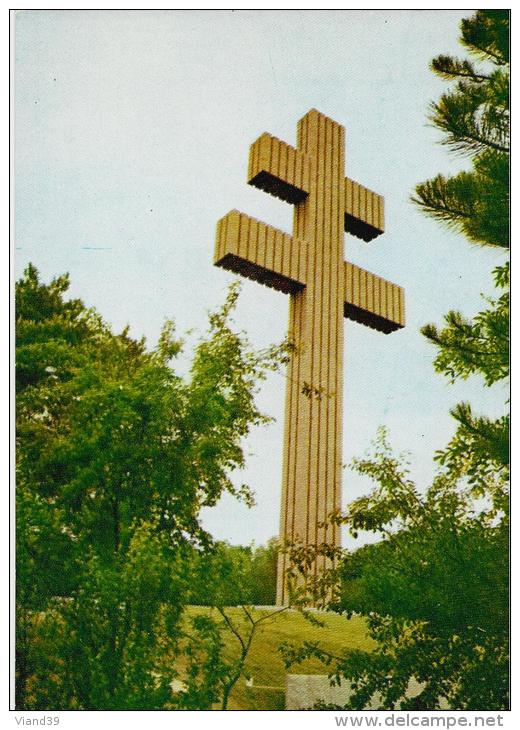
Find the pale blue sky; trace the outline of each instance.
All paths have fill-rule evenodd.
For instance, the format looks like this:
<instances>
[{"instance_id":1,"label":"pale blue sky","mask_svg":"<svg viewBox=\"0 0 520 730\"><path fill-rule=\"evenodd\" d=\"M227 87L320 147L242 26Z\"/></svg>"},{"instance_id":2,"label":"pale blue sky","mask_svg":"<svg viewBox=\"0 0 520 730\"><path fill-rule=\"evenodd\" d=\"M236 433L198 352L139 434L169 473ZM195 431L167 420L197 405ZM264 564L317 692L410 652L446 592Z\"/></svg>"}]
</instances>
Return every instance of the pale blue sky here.
<instances>
[{"instance_id":1,"label":"pale blue sky","mask_svg":"<svg viewBox=\"0 0 520 730\"><path fill-rule=\"evenodd\" d=\"M346 126L346 175L386 196L386 233L368 245L346 235L345 254L349 260L406 287L407 328L387 336L345 320L345 378L344 461L364 453L380 424L387 424L395 448L412 452L413 473L423 487L432 476L432 452L446 444L455 428L447 410L464 398L491 415L503 412L506 388L483 389L479 380L450 385L432 370L433 350L417 332L425 321L438 322L451 307L473 315L481 306L480 293L492 293L490 270L502 260L500 253L471 246L463 238L426 218L408 202L414 185L437 173L455 171L469 164L438 144L441 135L426 124L427 105L447 88L427 67L437 53L464 53L458 42L458 21L472 11L22 11L16 18L16 275L32 260L46 280L67 270L71 276L71 294L96 307L117 331L129 322L132 334L155 342L165 317L175 317L179 331L205 327L206 312L221 303L232 276L212 266L215 223L233 207L290 233L292 208L245 184L249 145L265 130L294 145L296 121L313 106ZM247 443L248 465L239 478L255 489L258 505L250 511L230 498L205 514L205 524L215 536L237 543L263 542L278 531L284 391L285 380L279 375L268 379L259 398L262 405L278 422L253 433ZM257 347L284 339L288 304L285 296L245 280L235 319ZM344 477L344 502L362 492L368 485L346 470Z\"/></svg>"}]
</instances>

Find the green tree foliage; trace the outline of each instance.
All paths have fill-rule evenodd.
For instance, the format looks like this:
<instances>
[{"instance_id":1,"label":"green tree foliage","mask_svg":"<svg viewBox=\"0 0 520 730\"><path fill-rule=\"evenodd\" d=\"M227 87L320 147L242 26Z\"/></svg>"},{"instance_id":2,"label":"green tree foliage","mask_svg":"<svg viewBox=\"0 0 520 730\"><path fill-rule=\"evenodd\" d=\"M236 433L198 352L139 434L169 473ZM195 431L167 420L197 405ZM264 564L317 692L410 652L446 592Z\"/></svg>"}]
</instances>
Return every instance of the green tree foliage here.
<instances>
[{"instance_id":1,"label":"green tree foliage","mask_svg":"<svg viewBox=\"0 0 520 730\"><path fill-rule=\"evenodd\" d=\"M498 461L479 483L486 499L479 505L475 502L474 489L464 478L466 469L451 468L440 471L425 495L421 496L409 477L403 458L395 459L382 434L374 458L355 462L356 471L370 477L377 485L371 494L351 504L345 520L352 530L371 530L385 538L375 546L348 557L343 564L345 588L341 602L342 610L360 612L368 617L370 633L379 643L369 660L374 676L359 684L361 692L353 695L352 704L357 707L370 689L380 692L383 707L395 706L412 678L419 682L422 690L419 695L402 701L402 709L437 709L443 700L453 709L505 709L508 705L508 546L509 534L507 469ZM358 657L349 657L343 668L345 674L359 683ZM353 577L357 580L357 591L350 593L347 586Z\"/></svg>"},{"instance_id":2,"label":"green tree foliage","mask_svg":"<svg viewBox=\"0 0 520 730\"><path fill-rule=\"evenodd\" d=\"M147 350L144 342L130 338L127 330L116 336L94 310L87 309L79 299L67 300L68 277L59 277L47 285L40 282L36 269L30 265L16 286L17 444L17 708L22 709L138 709L157 709L167 705L182 611L189 593L186 555L212 544L199 521L200 507L213 505L225 491L249 502L253 498L246 487L235 487L229 475L244 464L242 441L253 425L267 422L253 400L260 380L283 359L283 350L272 348L257 353L231 328L230 319L239 291L234 285L221 309L210 315L208 333L195 349L189 378L177 376L173 364L182 347L171 322L165 324L156 349Z\"/></svg>"},{"instance_id":3,"label":"green tree foliage","mask_svg":"<svg viewBox=\"0 0 520 730\"><path fill-rule=\"evenodd\" d=\"M488 308L480 312L471 320L454 311L449 312L445 318L446 327L439 329L433 324L424 325L422 332L438 349L434 362L435 369L453 382L458 378L467 379L471 374L482 377L486 387L507 379L509 374L509 263L495 269L495 282L503 291L497 298L488 299ZM496 419L474 414L470 404L463 402L452 408L451 413L458 423L456 434L446 448L437 454L436 458L443 464L465 464L466 474L472 483L477 485L482 474L494 469L493 464L497 462L504 466L509 465L509 413Z\"/></svg>"},{"instance_id":4,"label":"green tree foliage","mask_svg":"<svg viewBox=\"0 0 520 730\"><path fill-rule=\"evenodd\" d=\"M461 23L461 40L469 52L484 65L478 69L472 62L441 55L432 61L432 69L440 76L454 83L454 87L431 106L430 118L433 124L444 133L443 143L456 152L471 156L472 169L450 177L440 175L417 186L414 199L425 212L461 232L472 242L505 248L509 245L509 17L507 10L481 10Z\"/></svg>"},{"instance_id":5,"label":"green tree foliage","mask_svg":"<svg viewBox=\"0 0 520 730\"><path fill-rule=\"evenodd\" d=\"M494 472L482 477L480 487L487 497L476 503L473 488L464 477L464 469L442 469L423 496L410 478L404 455L394 456L382 429L372 456L354 462L355 471L374 480L375 486L371 493L352 502L342 520L354 537L361 531L373 532L380 541L345 554L336 573L336 596L328 608L350 616L355 613L365 616L369 635L378 643L373 651L350 650L339 656L322 649L317 642L299 647L283 647L288 666L313 656L323 660L332 678L353 690L346 709L364 709L371 700L379 709L433 710L450 708L460 710L495 710L508 708L508 548L509 534L507 469L496 461ZM409 692L415 683L419 693Z\"/></svg>"},{"instance_id":6,"label":"green tree foliage","mask_svg":"<svg viewBox=\"0 0 520 730\"><path fill-rule=\"evenodd\" d=\"M197 606L238 606L244 604L251 604L251 581L252 547L236 546L223 542L217 542L211 549L201 552L194 551L189 568L191 577L190 604ZM213 580L208 580L208 576L212 576Z\"/></svg>"},{"instance_id":7,"label":"green tree foliage","mask_svg":"<svg viewBox=\"0 0 520 730\"><path fill-rule=\"evenodd\" d=\"M433 325L425 325L422 330L423 334L438 347L439 351L434 361L434 366L437 371L446 375L452 383L458 378L466 379L474 373L483 376L486 385L490 386L509 376L509 263L494 271L496 286L506 290L497 298L491 298L487 300L490 307L477 314L472 321L467 319L457 312L449 312L445 319L448 326L440 331Z\"/></svg>"},{"instance_id":8,"label":"green tree foliage","mask_svg":"<svg viewBox=\"0 0 520 730\"><path fill-rule=\"evenodd\" d=\"M277 569L279 549L279 544L277 538L271 538L265 546L259 546L254 550L252 558L251 604L258 606L270 606L275 604L276 600L276 591Z\"/></svg>"},{"instance_id":9,"label":"green tree foliage","mask_svg":"<svg viewBox=\"0 0 520 730\"><path fill-rule=\"evenodd\" d=\"M271 610L256 610L252 606L242 605L236 610L217 603L212 613L191 615L188 628L183 635L183 653L187 660L184 691L177 695L175 705L176 709L211 709L216 706L222 710L226 710L232 690L241 678L247 679L245 665L254 641L266 624L273 622L287 607Z\"/></svg>"},{"instance_id":10,"label":"green tree foliage","mask_svg":"<svg viewBox=\"0 0 520 730\"><path fill-rule=\"evenodd\" d=\"M215 543L209 550L193 552L187 568L190 577L189 600L192 605L211 607L210 611L201 612L193 608L183 629L180 647L186 667L184 675L184 689L176 695L174 703L178 709L227 709L231 692L240 678L245 678L245 664L254 641L265 624L269 623L286 609L260 610L253 607L261 604L272 606L275 602L276 583L277 543L273 538L265 547L232 546L223 542Z\"/></svg>"},{"instance_id":11,"label":"green tree foliage","mask_svg":"<svg viewBox=\"0 0 520 730\"><path fill-rule=\"evenodd\" d=\"M194 605L207 606L238 606L242 605L271 606L275 604L276 594L276 574L278 553L277 540L273 538L264 546L236 546L223 542L216 542L212 549L201 552L194 551L190 564L190 603ZM208 581L208 575L218 576L218 580Z\"/></svg>"},{"instance_id":12,"label":"green tree foliage","mask_svg":"<svg viewBox=\"0 0 520 730\"><path fill-rule=\"evenodd\" d=\"M441 176L417 186L414 200L427 213L462 232L470 242L505 249L509 248L509 12L505 10L480 10L461 23L461 43L484 65L478 70L471 61L439 56L432 63L433 70L444 78L455 82L455 87L432 106L432 123L444 132L444 143L457 152L470 155L472 168L448 179ZM445 317L445 326L425 325L421 331L436 347L435 369L451 380L479 374L488 387L509 376L509 265L507 261L494 269L493 276L499 296L486 299L487 306L471 320L451 310ZM444 464L465 462L468 476L476 484L481 473L489 470L496 459L502 464L508 463L509 416L494 421L482 416L475 416L469 404L461 403L451 411L459 424L454 440L436 457Z\"/></svg>"}]
</instances>

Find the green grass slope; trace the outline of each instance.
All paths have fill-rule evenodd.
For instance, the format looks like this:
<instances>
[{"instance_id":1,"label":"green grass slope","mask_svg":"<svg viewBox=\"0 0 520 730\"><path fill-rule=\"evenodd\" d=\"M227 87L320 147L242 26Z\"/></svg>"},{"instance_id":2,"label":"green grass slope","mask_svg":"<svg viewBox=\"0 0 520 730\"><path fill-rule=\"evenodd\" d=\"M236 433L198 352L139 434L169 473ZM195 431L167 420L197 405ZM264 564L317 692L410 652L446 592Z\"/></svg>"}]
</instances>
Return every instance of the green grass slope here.
<instances>
[{"instance_id":1,"label":"green grass slope","mask_svg":"<svg viewBox=\"0 0 520 730\"><path fill-rule=\"evenodd\" d=\"M283 710L285 698L285 679L287 673L298 674L325 674L326 670L318 660L310 660L286 670L278 647L286 641L298 645L306 641L319 641L321 646L335 653L350 648L370 650L374 645L373 641L367 636L365 624L362 618L354 617L350 620L334 614L318 614L317 617L324 623L323 627L313 625L299 613L294 611L285 611L259 625L246 664L246 673L253 678L253 687L246 686L245 678L241 677L231 693L229 705L229 710ZM241 623L241 608L229 608L225 610L232 620ZM228 650L231 655L238 651L238 640L229 632ZM189 613L213 611L192 606ZM255 618L264 614L266 610L254 609Z\"/></svg>"}]
</instances>

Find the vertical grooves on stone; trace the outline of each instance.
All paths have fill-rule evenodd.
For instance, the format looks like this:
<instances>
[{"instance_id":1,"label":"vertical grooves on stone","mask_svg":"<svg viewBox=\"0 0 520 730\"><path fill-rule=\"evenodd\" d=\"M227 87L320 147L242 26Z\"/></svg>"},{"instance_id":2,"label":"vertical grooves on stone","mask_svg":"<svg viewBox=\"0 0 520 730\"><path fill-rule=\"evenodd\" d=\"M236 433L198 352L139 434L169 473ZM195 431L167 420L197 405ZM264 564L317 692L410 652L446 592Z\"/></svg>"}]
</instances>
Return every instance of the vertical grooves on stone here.
<instances>
[{"instance_id":1,"label":"vertical grooves on stone","mask_svg":"<svg viewBox=\"0 0 520 730\"><path fill-rule=\"evenodd\" d=\"M371 191L367 189L366 194L366 217L369 224L373 226L373 199L374 195Z\"/></svg>"},{"instance_id":2,"label":"vertical grooves on stone","mask_svg":"<svg viewBox=\"0 0 520 730\"><path fill-rule=\"evenodd\" d=\"M379 285L379 281L376 277L372 276L373 301L374 311L377 315L380 315L380 306Z\"/></svg>"},{"instance_id":3,"label":"vertical grooves on stone","mask_svg":"<svg viewBox=\"0 0 520 730\"><path fill-rule=\"evenodd\" d=\"M359 268L345 266L343 259L343 235L346 198L354 192L359 210L359 187L346 183L344 174L343 127L312 109L299 123L297 150L292 171L290 150L286 162L279 160L276 169L285 174L310 191L305 201L295 206L292 244L284 240L283 245L291 245L290 261L298 268L298 279L305 282L307 287L291 296L290 315L290 332L297 348L291 357L288 368L289 381L286 399L283 485L282 492L281 535L289 540L301 539L308 544L328 542L339 545L339 532L336 527L318 527L340 503L342 400L342 345L343 309L347 286L351 295L361 287ZM279 561L278 602L286 601L285 571L289 568L287 558L281 554ZM314 562L309 577L331 563L322 555ZM310 385L310 394L303 394L304 383ZM310 180L303 179L310 173Z\"/></svg>"},{"instance_id":4,"label":"vertical grooves on stone","mask_svg":"<svg viewBox=\"0 0 520 730\"><path fill-rule=\"evenodd\" d=\"M337 479L337 466L338 454L341 449L341 419L338 412L341 402L342 350L343 314L345 283L344 258L344 236L345 188L343 183L345 170L343 154L344 140L344 130L341 125L337 125L336 162L336 201L333 213L334 217L336 249L334 251L335 276L336 284L334 293L335 299L334 305L335 313L333 381L333 395L331 401L333 405L333 412L331 416L333 431L332 457L329 457L331 464L328 480L331 485L329 498L326 507L327 519L336 502L338 486ZM330 528L333 544L336 544L336 531L333 524ZM329 561L325 561L326 568Z\"/></svg>"},{"instance_id":5,"label":"vertical grooves on stone","mask_svg":"<svg viewBox=\"0 0 520 730\"><path fill-rule=\"evenodd\" d=\"M379 196L376 194L374 194L373 199L373 223L375 227L380 228L379 223Z\"/></svg>"},{"instance_id":6,"label":"vertical grooves on stone","mask_svg":"<svg viewBox=\"0 0 520 730\"><path fill-rule=\"evenodd\" d=\"M254 253L254 257L252 260L256 262L257 260L258 262L258 254L259 238L261 234L261 231L263 227L261 223L258 223L257 227L256 225L255 236L254 241L252 247Z\"/></svg>"},{"instance_id":7,"label":"vertical grooves on stone","mask_svg":"<svg viewBox=\"0 0 520 730\"><path fill-rule=\"evenodd\" d=\"M304 328L303 313L304 303L308 298L308 287L295 298L295 312L297 316L297 326L295 330L296 340L296 367L293 384L294 402L295 441L293 449L292 498L291 540L296 539L296 494L302 490L303 486L300 481L299 466L302 444L298 441L303 429L300 425L300 420L304 418L303 407L301 413L298 405L301 400L301 386L303 378L303 367L308 353L304 351ZM307 240L305 225L306 211L306 206L298 206L295 210L295 229L301 233L303 238ZM299 149L306 149L307 129L307 119L305 122L300 124L298 132L299 137L298 144ZM308 271L305 270L305 277Z\"/></svg>"},{"instance_id":8,"label":"vertical grooves on stone","mask_svg":"<svg viewBox=\"0 0 520 730\"><path fill-rule=\"evenodd\" d=\"M328 542L329 528L327 522L331 503L334 499L335 485L335 477L334 460L336 432L336 419L335 415L337 400L336 384L337 380L337 349L338 343L337 300L339 285L339 276L340 258L339 247L343 240L344 210L339 214L339 204L342 192L344 196L344 172L338 173L341 139L341 130L340 126L331 121L332 133L332 147L331 168L332 190L330 214L330 229L329 258L330 262L329 281L328 309L331 314L327 355L328 366L327 379L326 407L327 421L325 458L326 462L325 479L326 488L323 500L321 520L326 524L322 532L322 543ZM326 556L322 556L321 563L321 570L328 568L328 561ZM343 257L341 251L341 268L343 273L342 261Z\"/></svg>"},{"instance_id":9,"label":"vertical grooves on stone","mask_svg":"<svg viewBox=\"0 0 520 730\"><path fill-rule=\"evenodd\" d=\"M318 353L319 363L317 389L326 391L316 398L316 408L318 417L316 442L317 460L314 483L315 495L315 510L313 532L313 543L319 543L319 536L318 523L321 517L320 502L321 493L326 490L326 478L324 474L324 464L325 460L324 449L327 445L321 437L323 432L327 427L326 419L327 413L327 396L328 382L325 376L324 368L326 364L323 357L324 344L328 339L328 331L329 321L326 322L324 303L330 270L330 212L331 187L325 184L325 180L330 179L331 169L331 130L329 120L321 114L319 118L323 128L322 139L322 155L324 162L324 168L322 177L320 194L323 201L320 236L321 240L321 275L319 285L319 344ZM317 575L318 559L314 564L314 574ZM327 260L327 248L329 256Z\"/></svg>"},{"instance_id":10,"label":"vertical grooves on stone","mask_svg":"<svg viewBox=\"0 0 520 730\"><path fill-rule=\"evenodd\" d=\"M323 464L321 471L323 475L323 488L321 484L321 475L318 484L318 490L322 492L317 518L318 522L325 522L330 491L330 471L329 467L330 449L330 436L331 430L330 415L332 372L335 366L334 358L329 357L331 350L331 342L334 335L334 318L329 315L326 319L326 328L327 356L324 365L325 369L323 386L325 391L322 406L323 415L325 420L325 439L320 438ZM334 282L335 260L334 242L336 238L334 209L337 198L335 168L338 142L337 137L337 127L328 119L327 124L329 131L329 142L328 146L330 150L329 169L329 174L333 181L332 185L328 189L329 198L328 205L328 236L327 246L328 252L326 293L327 311L331 313L331 306L334 302L335 290ZM326 541L327 530L325 526L316 530L318 545ZM325 556L320 556L320 560L316 562L316 569L322 570L325 564Z\"/></svg>"},{"instance_id":11,"label":"vertical grooves on stone","mask_svg":"<svg viewBox=\"0 0 520 730\"><path fill-rule=\"evenodd\" d=\"M307 296L307 321L306 326L311 335L307 339L308 353L306 357L304 376L308 384L312 386L312 369L314 346L314 327L313 306L316 271L310 272L310 262L315 255L316 223L316 218L314 214L310 222L312 229L306 229L310 258L306 266ZM306 450L302 456L306 463L305 503L306 507L305 516L305 538L308 539L310 492L311 467L310 450L312 422L312 401L310 397L303 409L308 415L306 426ZM315 163L311 183L311 189L314 194L314 199L317 194L317 179L319 162L314 154ZM311 132L309 119L307 118L306 131L309 138L315 130ZM311 140L307 138L307 146ZM306 151L311 152L308 146ZM314 200L310 200L311 206Z\"/></svg>"},{"instance_id":12,"label":"vertical grooves on stone","mask_svg":"<svg viewBox=\"0 0 520 730\"><path fill-rule=\"evenodd\" d=\"M291 353L287 370L288 381L286 401L282 488L282 506L280 520L282 539L292 541L296 536L296 499L298 472L298 450L297 435L299 431L299 418L304 414L299 414L298 403L300 397L301 363L304 354L302 348L304 337L303 304L306 293L305 289L291 295L289 310L289 337L296 349ZM302 258L301 246L305 237L305 208L301 203L295 206L293 231L298 239L295 244L298 250L294 251L293 238L290 239L290 258L291 266L296 266L298 277L301 281L302 264L307 262L307 257ZM288 557L284 552L279 556L277 582L277 603L282 604L286 603L286 573L288 566ZM305 167L303 157L295 153L295 174L297 183L303 181ZM298 124L298 149L304 148L303 135L304 137L303 121Z\"/></svg>"},{"instance_id":13,"label":"vertical grooves on stone","mask_svg":"<svg viewBox=\"0 0 520 730\"><path fill-rule=\"evenodd\" d=\"M312 225L313 229L309 238L311 245L310 250L315 263L312 274L308 279L308 285L310 312L310 342L309 383L311 390L314 386L315 376L316 323L315 317L316 287L320 269L316 264L316 256L318 248L318 236L319 224L317 207L315 203ZM308 505L306 517L306 543L309 545L310 513L313 508L312 491L312 484L315 477L316 454L313 461L314 442L313 435L315 427L315 404L312 389L309 398L309 418L307 444L307 483L306 488L307 494L306 504ZM319 178L322 167L322 161L318 153L320 148L319 119L318 115L314 115L315 119L311 134L312 146L316 159L314 184L315 198L320 194Z\"/></svg>"},{"instance_id":14,"label":"vertical grooves on stone","mask_svg":"<svg viewBox=\"0 0 520 730\"><path fill-rule=\"evenodd\" d=\"M282 271L282 257L284 245L285 235L281 232L277 234L276 247L274 253L274 263L275 271Z\"/></svg>"},{"instance_id":15,"label":"vertical grooves on stone","mask_svg":"<svg viewBox=\"0 0 520 730\"><path fill-rule=\"evenodd\" d=\"M248 168L247 179L250 180L254 175L255 164L256 148L256 143L251 146L249 151L248 164Z\"/></svg>"},{"instance_id":16,"label":"vertical grooves on stone","mask_svg":"<svg viewBox=\"0 0 520 730\"><path fill-rule=\"evenodd\" d=\"M281 253L281 270L283 275L292 278L291 263L291 256L292 240L291 236L283 236L283 249Z\"/></svg>"},{"instance_id":17,"label":"vertical grooves on stone","mask_svg":"<svg viewBox=\"0 0 520 730\"><path fill-rule=\"evenodd\" d=\"M216 243L215 248L214 261L218 262L221 257L221 253L220 253L222 245L222 232L223 222L221 218L217 223L216 232Z\"/></svg>"},{"instance_id":18,"label":"vertical grooves on stone","mask_svg":"<svg viewBox=\"0 0 520 730\"><path fill-rule=\"evenodd\" d=\"M241 226L241 235L239 241L239 245L238 252L240 257L245 257L247 254L247 249L252 230L254 227L254 221L246 216L241 214L242 225Z\"/></svg>"},{"instance_id":19,"label":"vertical grooves on stone","mask_svg":"<svg viewBox=\"0 0 520 730\"><path fill-rule=\"evenodd\" d=\"M367 308L370 312L374 312L374 278L369 271L366 273L367 279Z\"/></svg>"},{"instance_id":20,"label":"vertical grooves on stone","mask_svg":"<svg viewBox=\"0 0 520 730\"><path fill-rule=\"evenodd\" d=\"M266 267L269 271L273 269L275 264L275 252L278 244L279 234L278 230L272 229L271 241L271 245L268 249L266 259Z\"/></svg>"},{"instance_id":21,"label":"vertical grooves on stone","mask_svg":"<svg viewBox=\"0 0 520 730\"><path fill-rule=\"evenodd\" d=\"M238 250L240 238L241 228L241 215L239 214L233 217L237 218L236 219L236 250ZM234 221L230 220L230 224ZM230 229L233 231L233 228Z\"/></svg>"},{"instance_id":22,"label":"vertical grooves on stone","mask_svg":"<svg viewBox=\"0 0 520 730\"><path fill-rule=\"evenodd\" d=\"M313 324L314 329L313 344L313 359L311 383L316 390L311 399L311 405L313 412L312 444L310 452L312 475L310 482L311 506L309 517L310 521L310 544L316 544L317 536L318 505L322 464L321 459L322 446L320 440L322 421L322 399L318 393L323 385L321 368L323 364L321 354L323 347L324 332L323 313L324 279L326 265L325 242L326 212L326 198L327 192L324 188L324 180L327 175L327 126L326 121L322 115L318 115L317 122L317 149L318 159L322 161L317 179L317 192L322 202L321 211L317 205L316 218L316 252L319 263L316 273ZM316 560L311 571L316 575Z\"/></svg>"},{"instance_id":23,"label":"vertical grooves on stone","mask_svg":"<svg viewBox=\"0 0 520 730\"><path fill-rule=\"evenodd\" d=\"M298 297L299 315L298 345L300 352L298 359L297 377L295 385L296 404L298 423L303 423L297 432L302 439L306 417L309 412L308 403L302 403L302 390L303 382L308 376L308 369L307 365L309 356L308 343L305 336L306 330L309 326L309 288L308 285L303 293ZM297 503L297 493L301 495L306 486L303 482L300 465L306 455L302 453L304 444L297 442L295 446L295 470L293 504L293 539L298 537L295 517L297 507L303 511L303 506ZM301 214L298 220L302 238L306 241L307 249L304 265L305 269L305 281L309 284L309 264L311 247L308 226L308 209L312 202L312 198L307 205L298 206ZM309 120L307 116L301 128L301 139L299 143L299 148L307 152L309 141ZM309 176L309 189L311 186L311 180ZM301 410L297 405L302 405Z\"/></svg>"},{"instance_id":24,"label":"vertical grooves on stone","mask_svg":"<svg viewBox=\"0 0 520 730\"><path fill-rule=\"evenodd\" d=\"M336 381L335 436L334 446L335 454L335 462L334 495L333 508L336 510L341 508L342 447L343 419L343 363L344 343L343 312L345 297L345 285L344 280L338 277L338 282L344 282L338 293L337 309L338 317L336 335L337 340ZM340 192L338 216L338 229L337 233L339 241L338 262L338 268L343 266L344 248L344 239L343 235L344 227L345 194L344 189L339 188ZM345 173L345 132L344 127L340 125L340 136L338 170L338 181L342 180ZM334 524L334 546L339 547L341 543L341 538L338 526Z\"/></svg>"},{"instance_id":25,"label":"vertical grooves on stone","mask_svg":"<svg viewBox=\"0 0 520 730\"><path fill-rule=\"evenodd\" d=\"M329 446L327 478L328 486L327 500L324 505L324 520L328 520L336 498L336 462L338 450L338 381L341 356L339 348L339 328L342 324L343 307L341 302L341 323L338 322L339 302L338 298L344 290L345 276L343 257L343 242L345 199L344 170L341 163L342 134L343 128L335 123L334 162L332 176L334 188L334 204L331 214L332 245L331 250L332 269L331 274L331 295L330 308L334 330L331 346L328 357L332 362L331 374L328 387L330 392L328 404L329 412ZM329 536L329 529L334 539L335 535L333 527L326 529L325 537ZM324 557L323 568L327 569L330 565L330 560ZM326 544L330 544L329 538Z\"/></svg>"}]
</instances>

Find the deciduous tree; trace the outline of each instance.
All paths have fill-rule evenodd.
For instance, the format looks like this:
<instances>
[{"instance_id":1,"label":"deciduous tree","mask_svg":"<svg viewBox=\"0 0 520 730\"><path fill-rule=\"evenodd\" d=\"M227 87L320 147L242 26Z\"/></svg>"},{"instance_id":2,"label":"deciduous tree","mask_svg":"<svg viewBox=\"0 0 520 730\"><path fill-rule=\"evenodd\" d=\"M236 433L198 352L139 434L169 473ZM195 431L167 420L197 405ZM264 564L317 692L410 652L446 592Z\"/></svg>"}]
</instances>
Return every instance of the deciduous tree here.
<instances>
[{"instance_id":1,"label":"deciduous tree","mask_svg":"<svg viewBox=\"0 0 520 730\"><path fill-rule=\"evenodd\" d=\"M17 709L157 709L167 705L182 612L189 593L186 553L195 547L201 551L212 542L198 520L201 507L214 505L225 491L249 502L253 498L246 486L236 487L230 474L244 465L243 440L252 426L269 420L256 407L255 396L260 380L283 359L283 351L275 347L257 353L229 323L239 290L233 285L221 309L210 315L208 334L196 346L188 379L178 376L173 366L182 346L171 321L166 323L154 350L131 338L127 329L117 336L94 310L86 308L79 299L67 300L68 277L60 277L47 284L41 283L36 269L30 265L16 286L17 364L17 570L18 580ZM42 658L51 644L53 649L45 663Z\"/></svg>"}]
</instances>

